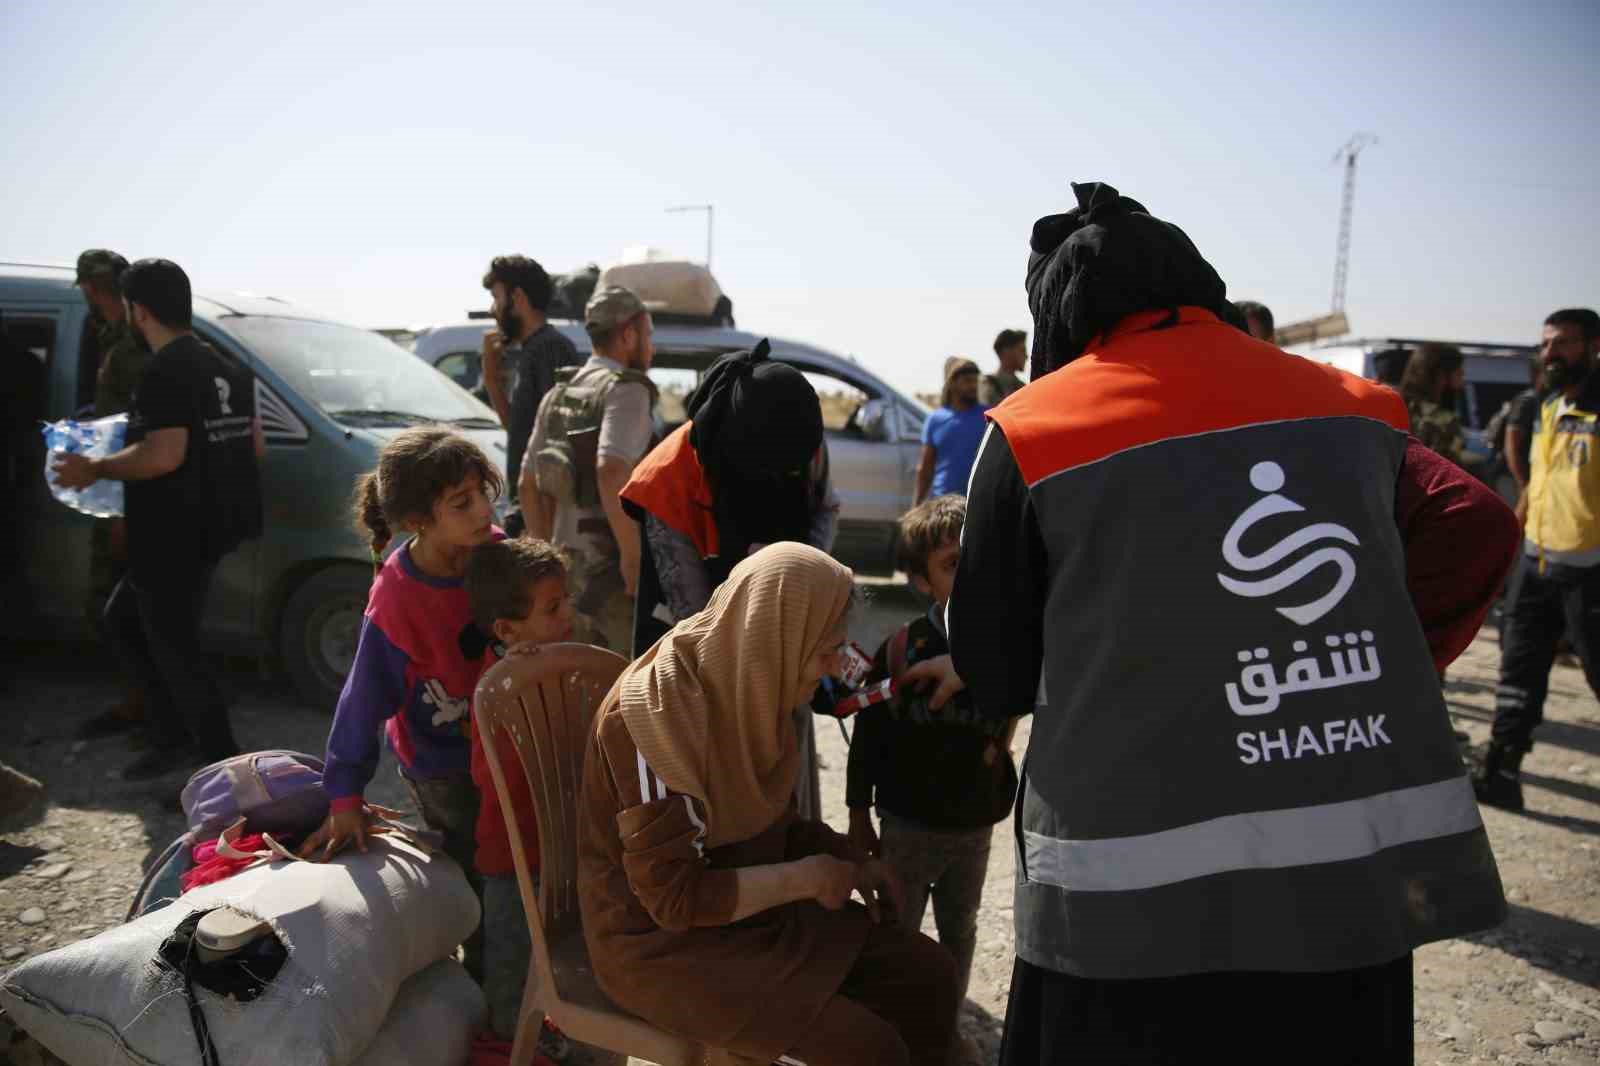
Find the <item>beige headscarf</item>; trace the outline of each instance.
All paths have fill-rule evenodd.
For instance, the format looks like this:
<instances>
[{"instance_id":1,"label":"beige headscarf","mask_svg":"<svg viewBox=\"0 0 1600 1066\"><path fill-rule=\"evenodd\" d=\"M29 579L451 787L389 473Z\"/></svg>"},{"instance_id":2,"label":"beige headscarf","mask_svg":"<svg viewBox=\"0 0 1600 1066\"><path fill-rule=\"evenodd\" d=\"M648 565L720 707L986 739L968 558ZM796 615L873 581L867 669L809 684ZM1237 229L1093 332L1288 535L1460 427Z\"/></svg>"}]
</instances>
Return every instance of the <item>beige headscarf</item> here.
<instances>
[{"instance_id":1,"label":"beige headscarf","mask_svg":"<svg viewBox=\"0 0 1600 1066\"><path fill-rule=\"evenodd\" d=\"M635 745L655 774L673 791L700 799L707 811L707 846L714 847L750 839L767 829L788 807L799 770L799 751L791 711L803 702L802 671L846 613L853 589L852 572L818 550L795 542L771 545L737 564L703 611L681 622L623 674L616 689L622 715Z\"/></svg>"}]
</instances>

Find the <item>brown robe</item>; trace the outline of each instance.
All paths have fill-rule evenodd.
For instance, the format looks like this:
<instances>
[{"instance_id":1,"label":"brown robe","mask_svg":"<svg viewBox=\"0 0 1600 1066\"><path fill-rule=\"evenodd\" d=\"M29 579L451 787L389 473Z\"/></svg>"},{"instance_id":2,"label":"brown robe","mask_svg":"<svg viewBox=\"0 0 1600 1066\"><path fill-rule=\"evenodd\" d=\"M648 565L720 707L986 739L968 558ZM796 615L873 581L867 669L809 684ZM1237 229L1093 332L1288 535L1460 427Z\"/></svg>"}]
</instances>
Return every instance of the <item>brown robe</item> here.
<instances>
[{"instance_id":1,"label":"brown robe","mask_svg":"<svg viewBox=\"0 0 1600 1066\"><path fill-rule=\"evenodd\" d=\"M598 983L617 1004L665 1031L770 1063L795 1046L854 965L872 925L865 909L854 902L832 912L813 901L790 903L729 924L736 902L736 868L786 862L822 852L853 861L860 859L846 838L821 823L798 820L792 808L754 837L715 848L705 848L705 811L697 799L670 791L640 757L613 693L600 710L587 753L580 799L578 859L578 887L586 940Z\"/></svg>"}]
</instances>

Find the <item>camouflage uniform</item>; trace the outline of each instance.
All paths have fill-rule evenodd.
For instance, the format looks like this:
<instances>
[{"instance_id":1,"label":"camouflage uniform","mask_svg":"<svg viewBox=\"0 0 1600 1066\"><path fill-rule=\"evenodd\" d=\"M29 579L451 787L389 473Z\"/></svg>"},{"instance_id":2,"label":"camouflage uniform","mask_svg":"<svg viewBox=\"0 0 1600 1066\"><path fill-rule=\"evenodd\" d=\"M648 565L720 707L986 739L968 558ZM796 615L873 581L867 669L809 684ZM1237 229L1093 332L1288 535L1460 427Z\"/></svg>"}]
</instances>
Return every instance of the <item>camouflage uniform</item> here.
<instances>
[{"instance_id":1,"label":"camouflage uniform","mask_svg":"<svg viewBox=\"0 0 1600 1066\"><path fill-rule=\"evenodd\" d=\"M606 519L582 518L579 523L579 532L584 548L566 547L570 562L569 585L577 614L576 635L579 640L608 648L630 658L633 639L635 599L626 594L616 543Z\"/></svg>"},{"instance_id":2,"label":"camouflage uniform","mask_svg":"<svg viewBox=\"0 0 1600 1066\"><path fill-rule=\"evenodd\" d=\"M96 330L102 355L95 388L94 417L100 418L127 411L131 405L133 393L152 355L138 344L127 321L101 323ZM104 604L125 571L125 559L114 548L114 541L123 518L95 519L91 535L90 580L86 608L91 624L97 625Z\"/></svg>"},{"instance_id":3,"label":"camouflage uniform","mask_svg":"<svg viewBox=\"0 0 1600 1066\"><path fill-rule=\"evenodd\" d=\"M104 418L130 409L134 392L152 356L137 340L129 323L125 320L115 322L97 319L94 325L100 356L94 395L94 418ZM91 535L90 576L86 612L91 624L98 627L104 604L125 571L125 559L114 548L114 539L119 539L121 519L99 519L94 522ZM116 279L127 265L123 258L104 249L85 251L78 259L76 280L79 285L96 278Z\"/></svg>"},{"instance_id":4,"label":"camouflage uniform","mask_svg":"<svg viewBox=\"0 0 1600 1066\"><path fill-rule=\"evenodd\" d=\"M94 417L100 418L129 410L134 392L152 357L138 342L128 321L102 322L97 327L97 336L102 354L94 396Z\"/></svg>"},{"instance_id":5,"label":"camouflage uniform","mask_svg":"<svg viewBox=\"0 0 1600 1066\"><path fill-rule=\"evenodd\" d=\"M1465 467L1468 461L1465 446L1465 438L1458 415L1455 410L1430 400L1417 398L1408 398L1407 403L1411 421L1411 433L1428 448L1450 459L1458 465Z\"/></svg>"},{"instance_id":6,"label":"camouflage uniform","mask_svg":"<svg viewBox=\"0 0 1600 1066\"><path fill-rule=\"evenodd\" d=\"M596 357L582 368L564 368L557 372L557 383L543 401L524 462L533 464L540 492L557 500L553 540L570 555L569 581L577 614L578 638L629 656L632 651L635 599L627 594L621 569L620 550L600 497L597 475L599 437L617 384L643 386L642 406L636 411L648 434L648 413L657 396L654 384L641 371L613 369Z\"/></svg>"},{"instance_id":7,"label":"camouflage uniform","mask_svg":"<svg viewBox=\"0 0 1600 1066\"><path fill-rule=\"evenodd\" d=\"M988 407L996 406L1013 393L1024 387L1025 382L1013 372L1002 369L992 374L985 375L980 379L979 392L979 404Z\"/></svg>"}]
</instances>

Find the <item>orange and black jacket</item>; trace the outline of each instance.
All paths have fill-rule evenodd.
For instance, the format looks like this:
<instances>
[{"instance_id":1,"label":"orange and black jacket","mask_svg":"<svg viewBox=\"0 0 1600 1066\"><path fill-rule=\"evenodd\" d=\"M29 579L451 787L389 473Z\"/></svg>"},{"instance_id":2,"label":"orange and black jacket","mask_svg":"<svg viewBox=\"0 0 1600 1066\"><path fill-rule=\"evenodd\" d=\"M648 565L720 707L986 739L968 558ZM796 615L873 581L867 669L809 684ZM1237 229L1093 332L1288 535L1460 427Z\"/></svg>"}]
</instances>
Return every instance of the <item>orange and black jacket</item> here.
<instances>
[{"instance_id":1,"label":"orange and black jacket","mask_svg":"<svg viewBox=\"0 0 1600 1066\"><path fill-rule=\"evenodd\" d=\"M642 558L635 610L634 654L643 654L676 620L669 608L655 557L660 546L652 543L645 517L653 517L666 529L690 542L705 571L704 595L708 596L739 560L723 558L711 486L690 439L691 421L677 428L639 462L621 495L625 512L641 523ZM837 500L830 485L828 452L825 444L818 448L810 468L813 520L807 543L830 552L837 522Z\"/></svg>"},{"instance_id":2,"label":"orange and black jacket","mask_svg":"<svg viewBox=\"0 0 1600 1066\"><path fill-rule=\"evenodd\" d=\"M1036 707L1016 812L1018 955L1039 967L1092 978L1143 978L1213 971L1338 971L1392 961L1420 944L1494 925L1505 913L1497 871L1453 740L1437 672L1471 641L1515 553L1517 523L1497 497L1465 475L1450 475L1408 435L1408 412L1395 392L1258 342L1198 307L1131 315L1065 367L1042 377L998 407L976 464L948 628L956 665L980 708Z\"/></svg>"}]
</instances>

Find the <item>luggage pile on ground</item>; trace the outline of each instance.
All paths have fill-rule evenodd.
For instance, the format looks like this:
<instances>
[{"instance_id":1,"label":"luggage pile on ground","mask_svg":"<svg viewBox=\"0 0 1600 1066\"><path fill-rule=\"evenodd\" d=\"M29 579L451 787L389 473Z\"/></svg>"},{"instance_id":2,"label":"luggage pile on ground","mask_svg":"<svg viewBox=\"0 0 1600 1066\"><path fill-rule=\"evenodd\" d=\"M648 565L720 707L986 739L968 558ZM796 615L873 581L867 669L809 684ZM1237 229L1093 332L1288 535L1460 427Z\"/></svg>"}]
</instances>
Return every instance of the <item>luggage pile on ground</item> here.
<instances>
[{"instance_id":1,"label":"luggage pile on ground","mask_svg":"<svg viewBox=\"0 0 1600 1066\"><path fill-rule=\"evenodd\" d=\"M326 863L296 862L266 848L259 864L184 893L113 930L30 959L0 979L0 1006L18 1027L70 1066L275 1066L284 1062L314 1066L464 1066L487 1015L482 992L454 956L479 923L479 903L458 864L397 833L370 839L367 853L347 852ZM185 845L236 813L219 852L247 830L268 834L310 831L285 822L318 818L319 804L298 793L309 781L320 795L320 768L311 757L279 752L250 755L202 770L183 798L192 823Z\"/></svg>"}]
</instances>

